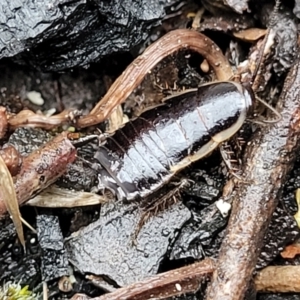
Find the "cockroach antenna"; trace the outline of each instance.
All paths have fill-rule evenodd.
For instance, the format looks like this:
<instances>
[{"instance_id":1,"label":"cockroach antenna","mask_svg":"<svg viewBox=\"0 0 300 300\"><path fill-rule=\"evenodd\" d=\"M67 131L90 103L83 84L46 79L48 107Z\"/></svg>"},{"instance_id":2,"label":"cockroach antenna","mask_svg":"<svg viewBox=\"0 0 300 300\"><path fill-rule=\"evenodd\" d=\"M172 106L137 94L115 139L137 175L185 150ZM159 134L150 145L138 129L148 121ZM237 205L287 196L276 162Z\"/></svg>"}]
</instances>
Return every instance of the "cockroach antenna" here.
<instances>
[{"instance_id":1,"label":"cockroach antenna","mask_svg":"<svg viewBox=\"0 0 300 300\"><path fill-rule=\"evenodd\" d=\"M254 92L256 92L259 86L259 82L260 82L258 74L260 74L262 67L262 61L263 57L267 52L269 48L268 46L270 43L271 45L274 38L274 33L272 29L274 28L277 19L279 7L280 7L281 2L280 0L276 0L274 8L272 14L270 18L266 35L265 35L263 43L261 48L260 49L258 57L258 62L252 76L250 83Z\"/></svg>"}]
</instances>

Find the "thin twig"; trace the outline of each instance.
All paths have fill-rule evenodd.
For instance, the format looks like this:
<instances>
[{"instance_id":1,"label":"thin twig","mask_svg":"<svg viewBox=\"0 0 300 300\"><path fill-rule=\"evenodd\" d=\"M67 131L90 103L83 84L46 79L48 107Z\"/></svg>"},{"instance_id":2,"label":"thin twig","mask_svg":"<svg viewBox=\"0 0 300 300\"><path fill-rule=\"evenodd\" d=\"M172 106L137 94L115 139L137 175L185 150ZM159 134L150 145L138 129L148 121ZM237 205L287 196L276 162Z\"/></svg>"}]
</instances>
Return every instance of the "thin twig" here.
<instances>
[{"instance_id":1,"label":"thin twig","mask_svg":"<svg viewBox=\"0 0 300 300\"><path fill-rule=\"evenodd\" d=\"M217 268L213 275L211 284L208 289L206 300L242 300L252 276L262 244L263 238L279 199L284 184L288 174L292 167L296 156L300 149L300 66L298 57L297 62L290 71L286 79L277 107L278 112L282 114L282 119L277 123L260 129L255 135L244 156L244 173L248 183L241 183L235 194L232 211L227 229L227 233L221 246Z\"/></svg>"},{"instance_id":2,"label":"thin twig","mask_svg":"<svg viewBox=\"0 0 300 300\"><path fill-rule=\"evenodd\" d=\"M300 279L299 281L300 266L269 266L259 272L255 278L254 282L256 289L262 292L285 293L300 293Z\"/></svg>"},{"instance_id":3,"label":"thin twig","mask_svg":"<svg viewBox=\"0 0 300 300\"><path fill-rule=\"evenodd\" d=\"M64 132L53 139L26 157L23 161L20 171L15 179L15 189L19 205L24 203L36 194L47 187L54 182L66 171L68 164L73 162L76 158L76 149L68 138L68 133ZM0 199L0 215L6 213L7 209L3 199Z\"/></svg>"},{"instance_id":4,"label":"thin twig","mask_svg":"<svg viewBox=\"0 0 300 300\"><path fill-rule=\"evenodd\" d=\"M123 103L126 99L142 81L147 73L164 58L180 50L188 49L198 52L206 59L210 66L215 72L218 80L228 80L233 77L233 73L227 58L223 55L221 50L214 42L204 35L195 31L186 29L179 29L170 32L148 47L143 54L136 58L119 77L110 88L106 94L90 113L90 114L79 119L77 123L77 127L82 128L97 124L105 120L110 115L117 105Z\"/></svg>"},{"instance_id":5,"label":"thin twig","mask_svg":"<svg viewBox=\"0 0 300 300\"><path fill-rule=\"evenodd\" d=\"M111 293L109 293L99 297L93 298L93 300L116 300L121 299L134 300L157 299L162 299L191 292L196 292L204 281L205 282L214 269L214 261L208 258L204 260L184 267L156 275L142 281L119 289ZM73 296L71 300L87 299L85 295L79 294Z\"/></svg>"}]
</instances>

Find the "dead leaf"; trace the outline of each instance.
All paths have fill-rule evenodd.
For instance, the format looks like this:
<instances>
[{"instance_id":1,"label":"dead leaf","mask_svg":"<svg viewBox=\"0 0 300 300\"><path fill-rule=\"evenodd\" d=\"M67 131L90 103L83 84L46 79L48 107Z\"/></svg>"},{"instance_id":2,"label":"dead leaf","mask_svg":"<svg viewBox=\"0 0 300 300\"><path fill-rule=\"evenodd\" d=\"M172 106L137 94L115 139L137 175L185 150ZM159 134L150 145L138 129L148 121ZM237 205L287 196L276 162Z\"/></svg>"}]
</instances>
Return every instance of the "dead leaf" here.
<instances>
[{"instance_id":1,"label":"dead leaf","mask_svg":"<svg viewBox=\"0 0 300 300\"><path fill-rule=\"evenodd\" d=\"M0 188L1 198L5 204L15 226L17 234L19 238L20 242L25 250L25 242L21 217L19 206L12 177L4 161L0 155Z\"/></svg>"},{"instance_id":2,"label":"dead leaf","mask_svg":"<svg viewBox=\"0 0 300 300\"><path fill-rule=\"evenodd\" d=\"M300 244L291 244L293 245L289 245L279 254L284 258L293 258L297 255L300 254Z\"/></svg>"},{"instance_id":3,"label":"dead leaf","mask_svg":"<svg viewBox=\"0 0 300 300\"><path fill-rule=\"evenodd\" d=\"M248 29L235 32L232 34L237 38L247 42L254 42L265 36L265 35L267 31L266 29L252 28Z\"/></svg>"},{"instance_id":4,"label":"dead leaf","mask_svg":"<svg viewBox=\"0 0 300 300\"><path fill-rule=\"evenodd\" d=\"M70 207L68 208L83 206L94 205L108 202L109 199L107 197L98 195L93 193L76 191L57 187L58 186L52 185L46 189L36 196L27 202L27 205L41 207L55 208L60 207Z\"/></svg>"}]
</instances>

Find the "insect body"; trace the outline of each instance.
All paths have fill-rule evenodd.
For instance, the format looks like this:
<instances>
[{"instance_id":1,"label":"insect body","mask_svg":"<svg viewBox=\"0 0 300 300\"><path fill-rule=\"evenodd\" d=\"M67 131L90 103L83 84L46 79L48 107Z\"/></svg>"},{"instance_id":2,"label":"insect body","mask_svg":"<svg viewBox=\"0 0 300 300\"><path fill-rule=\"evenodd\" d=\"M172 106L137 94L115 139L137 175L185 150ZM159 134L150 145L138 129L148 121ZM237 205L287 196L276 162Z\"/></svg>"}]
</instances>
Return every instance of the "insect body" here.
<instances>
[{"instance_id":1,"label":"insect body","mask_svg":"<svg viewBox=\"0 0 300 300\"><path fill-rule=\"evenodd\" d=\"M115 193L119 199L131 200L137 197L147 197L167 183L179 171L212 152L219 144L228 139L238 131L244 122L248 113L252 110L254 97L251 90L235 82L224 82L220 83L212 83L204 85L195 90L191 90L177 96L171 97L165 101L163 105L144 112L141 116L127 123L112 136L108 139L107 143L98 150L95 157L101 165L99 176L99 187L109 189Z\"/></svg>"}]
</instances>

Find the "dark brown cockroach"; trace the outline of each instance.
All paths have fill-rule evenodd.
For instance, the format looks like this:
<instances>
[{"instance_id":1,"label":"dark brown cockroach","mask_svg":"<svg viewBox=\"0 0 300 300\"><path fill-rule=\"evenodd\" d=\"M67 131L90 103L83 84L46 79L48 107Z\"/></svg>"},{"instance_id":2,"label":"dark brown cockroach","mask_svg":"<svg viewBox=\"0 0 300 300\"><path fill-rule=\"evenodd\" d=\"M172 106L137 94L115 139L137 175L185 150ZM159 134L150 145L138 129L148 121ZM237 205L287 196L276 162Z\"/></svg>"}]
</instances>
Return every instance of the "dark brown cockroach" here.
<instances>
[{"instance_id":1,"label":"dark brown cockroach","mask_svg":"<svg viewBox=\"0 0 300 300\"><path fill-rule=\"evenodd\" d=\"M236 133L242 126L247 116L253 109L254 98L252 90L238 83L228 81L226 82L205 84L196 89L190 90L179 95L168 98L162 105L144 112L136 119L125 124L125 126L114 133L114 135L109 137L105 145L101 146L95 155L102 168L99 171L99 188L105 188L114 192L119 199L133 200L137 197L147 197L167 183L179 171L212 152L217 147Z\"/></svg>"}]
</instances>

